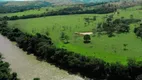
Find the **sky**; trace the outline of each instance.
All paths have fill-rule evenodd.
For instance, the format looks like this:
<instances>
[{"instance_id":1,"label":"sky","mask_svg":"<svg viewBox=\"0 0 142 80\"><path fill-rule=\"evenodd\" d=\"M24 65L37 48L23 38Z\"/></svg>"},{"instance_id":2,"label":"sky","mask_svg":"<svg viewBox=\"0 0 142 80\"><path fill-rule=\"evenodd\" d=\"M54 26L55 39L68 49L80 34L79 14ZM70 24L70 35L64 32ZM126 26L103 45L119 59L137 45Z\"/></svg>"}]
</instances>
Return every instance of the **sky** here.
<instances>
[{"instance_id":1,"label":"sky","mask_svg":"<svg viewBox=\"0 0 142 80\"><path fill-rule=\"evenodd\" d=\"M35 1L33 0L0 0L1 1Z\"/></svg>"}]
</instances>

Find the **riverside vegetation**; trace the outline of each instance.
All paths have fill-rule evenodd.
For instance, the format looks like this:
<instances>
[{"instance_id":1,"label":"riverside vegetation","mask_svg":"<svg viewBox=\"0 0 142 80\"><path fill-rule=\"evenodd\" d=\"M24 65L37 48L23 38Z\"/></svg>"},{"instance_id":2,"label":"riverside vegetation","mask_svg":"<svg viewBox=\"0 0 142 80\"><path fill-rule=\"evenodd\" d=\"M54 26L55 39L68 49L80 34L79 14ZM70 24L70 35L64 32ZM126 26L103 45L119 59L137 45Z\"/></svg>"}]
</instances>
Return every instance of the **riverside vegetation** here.
<instances>
[{"instance_id":1,"label":"riverside vegetation","mask_svg":"<svg viewBox=\"0 0 142 80\"><path fill-rule=\"evenodd\" d=\"M10 64L8 62L4 62L3 59L2 55L1 54L0 52L0 80L21 80L17 78L17 73L15 72L11 73L11 69L9 68Z\"/></svg>"}]
</instances>

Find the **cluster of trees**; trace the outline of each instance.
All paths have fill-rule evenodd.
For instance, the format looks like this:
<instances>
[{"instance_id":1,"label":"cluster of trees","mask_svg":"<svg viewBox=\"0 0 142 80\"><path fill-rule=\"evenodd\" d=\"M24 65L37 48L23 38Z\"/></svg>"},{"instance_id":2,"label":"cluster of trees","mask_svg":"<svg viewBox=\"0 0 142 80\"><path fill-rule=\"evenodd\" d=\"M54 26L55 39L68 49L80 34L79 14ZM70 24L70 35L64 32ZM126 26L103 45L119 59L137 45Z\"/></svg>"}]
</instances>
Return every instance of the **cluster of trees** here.
<instances>
[{"instance_id":1,"label":"cluster of trees","mask_svg":"<svg viewBox=\"0 0 142 80\"><path fill-rule=\"evenodd\" d=\"M101 23L100 22L97 26L97 32L104 33L105 33L110 37L114 36L114 33L119 33L117 34L124 33L128 33L130 29L129 24L141 21L142 20L136 19L132 19L134 18L128 19L126 19L122 18L113 20L113 16L111 15L107 17L105 22Z\"/></svg>"},{"instance_id":2,"label":"cluster of trees","mask_svg":"<svg viewBox=\"0 0 142 80\"><path fill-rule=\"evenodd\" d=\"M35 35L31 35L21 32L19 29L15 28L12 29L7 27L7 22L5 21L0 21L0 33L7 37L11 40L16 41L18 46L29 53L34 55L38 58L36 59L47 61L63 69L65 69L73 73L77 73L79 72L82 76L86 76L95 80L103 80L101 79L110 80L135 80L138 75L142 74L142 62L136 62L135 60L131 59L128 60L128 66L124 66L119 63L120 62L114 63L108 63L104 61L94 57L93 58L80 55L80 54L68 51L65 49L60 48L56 48L49 37L38 33Z\"/></svg>"},{"instance_id":3,"label":"cluster of trees","mask_svg":"<svg viewBox=\"0 0 142 80\"><path fill-rule=\"evenodd\" d=\"M93 16L93 18L87 18L89 17L84 18L85 23L83 24L88 25L90 24L90 22L96 21L97 17L98 16Z\"/></svg>"},{"instance_id":4,"label":"cluster of trees","mask_svg":"<svg viewBox=\"0 0 142 80\"><path fill-rule=\"evenodd\" d=\"M63 32L61 32L60 39L60 40L64 42L64 44L68 44L69 42L69 36Z\"/></svg>"},{"instance_id":5,"label":"cluster of trees","mask_svg":"<svg viewBox=\"0 0 142 80\"><path fill-rule=\"evenodd\" d=\"M9 17L5 16L4 15L3 19L12 20L23 19L32 18L43 17L48 16L63 15L78 14L97 14L95 13L100 14L104 14L114 12L117 10L117 7L113 5L109 4L101 4L103 5L96 6L92 9L89 9L86 7L77 6L65 8L60 10L56 11L45 12L41 14L33 14L29 15L17 16L17 15Z\"/></svg>"},{"instance_id":6,"label":"cluster of trees","mask_svg":"<svg viewBox=\"0 0 142 80\"><path fill-rule=\"evenodd\" d=\"M3 58L0 52L0 80L19 80L17 77L17 73L13 72L12 74L10 69L10 67L9 69L10 64L6 62L5 62L2 60Z\"/></svg>"},{"instance_id":7,"label":"cluster of trees","mask_svg":"<svg viewBox=\"0 0 142 80\"><path fill-rule=\"evenodd\" d=\"M141 38L142 40L142 22L138 28L137 26L134 30L135 35L136 33L136 36Z\"/></svg>"}]
</instances>

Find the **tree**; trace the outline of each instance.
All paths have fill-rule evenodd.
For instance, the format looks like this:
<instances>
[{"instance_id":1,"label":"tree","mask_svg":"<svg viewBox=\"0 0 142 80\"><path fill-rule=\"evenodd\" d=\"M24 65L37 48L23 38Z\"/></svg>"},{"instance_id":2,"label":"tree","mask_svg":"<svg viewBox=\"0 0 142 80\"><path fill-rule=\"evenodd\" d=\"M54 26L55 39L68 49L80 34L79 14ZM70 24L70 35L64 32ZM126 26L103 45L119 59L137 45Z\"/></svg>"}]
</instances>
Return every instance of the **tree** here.
<instances>
[{"instance_id":1,"label":"tree","mask_svg":"<svg viewBox=\"0 0 142 80\"><path fill-rule=\"evenodd\" d=\"M49 32L44 33L47 35L45 36L49 36Z\"/></svg>"},{"instance_id":2,"label":"tree","mask_svg":"<svg viewBox=\"0 0 142 80\"><path fill-rule=\"evenodd\" d=\"M93 16L93 20L96 21L96 16Z\"/></svg>"},{"instance_id":3,"label":"tree","mask_svg":"<svg viewBox=\"0 0 142 80\"><path fill-rule=\"evenodd\" d=\"M69 41L69 36L68 35L64 35L66 36L64 37L66 41L63 43L69 43L68 39Z\"/></svg>"},{"instance_id":4,"label":"tree","mask_svg":"<svg viewBox=\"0 0 142 80\"><path fill-rule=\"evenodd\" d=\"M85 22L87 22L88 25L90 23L90 19L88 18L84 18Z\"/></svg>"},{"instance_id":5,"label":"tree","mask_svg":"<svg viewBox=\"0 0 142 80\"><path fill-rule=\"evenodd\" d=\"M49 11L49 9L46 9L46 11Z\"/></svg>"},{"instance_id":6,"label":"tree","mask_svg":"<svg viewBox=\"0 0 142 80\"><path fill-rule=\"evenodd\" d=\"M15 71L14 73L13 71L11 80L19 80L17 77L17 73Z\"/></svg>"},{"instance_id":7,"label":"tree","mask_svg":"<svg viewBox=\"0 0 142 80\"><path fill-rule=\"evenodd\" d=\"M32 80L40 80L40 78L35 78Z\"/></svg>"},{"instance_id":8,"label":"tree","mask_svg":"<svg viewBox=\"0 0 142 80\"><path fill-rule=\"evenodd\" d=\"M141 74L137 76L136 80L142 80L142 74Z\"/></svg>"},{"instance_id":9,"label":"tree","mask_svg":"<svg viewBox=\"0 0 142 80\"><path fill-rule=\"evenodd\" d=\"M91 38L90 35L84 35L84 43L90 43Z\"/></svg>"},{"instance_id":10,"label":"tree","mask_svg":"<svg viewBox=\"0 0 142 80\"><path fill-rule=\"evenodd\" d=\"M69 40L69 36L67 35L63 32L62 32L60 36L60 40L61 40L66 44L70 42L67 40Z\"/></svg>"},{"instance_id":11,"label":"tree","mask_svg":"<svg viewBox=\"0 0 142 80\"><path fill-rule=\"evenodd\" d=\"M132 13L130 16L130 19L133 19L134 17Z\"/></svg>"},{"instance_id":12,"label":"tree","mask_svg":"<svg viewBox=\"0 0 142 80\"><path fill-rule=\"evenodd\" d=\"M7 23L8 24L6 20L2 20L4 21L1 21L0 26L3 28L7 27Z\"/></svg>"},{"instance_id":13,"label":"tree","mask_svg":"<svg viewBox=\"0 0 142 80\"><path fill-rule=\"evenodd\" d=\"M61 31L60 40L64 40L65 38L65 34L66 33L62 32Z\"/></svg>"},{"instance_id":14,"label":"tree","mask_svg":"<svg viewBox=\"0 0 142 80\"><path fill-rule=\"evenodd\" d=\"M94 38L95 36L95 35L97 32L98 31L94 28L93 30L92 28L93 36Z\"/></svg>"},{"instance_id":15,"label":"tree","mask_svg":"<svg viewBox=\"0 0 142 80\"><path fill-rule=\"evenodd\" d=\"M3 58L4 59L2 56L1 52L0 55L0 60L1 62Z\"/></svg>"},{"instance_id":16,"label":"tree","mask_svg":"<svg viewBox=\"0 0 142 80\"><path fill-rule=\"evenodd\" d=\"M134 32L136 35L136 36L141 38L142 40L142 24L140 24L140 26L135 28L134 31Z\"/></svg>"},{"instance_id":17,"label":"tree","mask_svg":"<svg viewBox=\"0 0 142 80\"><path fill-rule=\"evenodd\" d=\"M113 15L109 15L106 20L107 22L111 22L113 19Z\"/></svg>"}]
</instances>

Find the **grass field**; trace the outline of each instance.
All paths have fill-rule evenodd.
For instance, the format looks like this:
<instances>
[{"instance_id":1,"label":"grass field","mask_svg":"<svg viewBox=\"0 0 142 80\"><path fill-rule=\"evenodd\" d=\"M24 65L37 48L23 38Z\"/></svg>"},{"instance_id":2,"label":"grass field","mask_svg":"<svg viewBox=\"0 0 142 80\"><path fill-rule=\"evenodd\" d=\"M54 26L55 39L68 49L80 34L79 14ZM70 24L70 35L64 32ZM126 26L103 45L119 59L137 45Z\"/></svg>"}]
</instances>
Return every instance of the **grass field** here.
<instances>
[{"instance_id":1,"label":"grass field","mask_svg":"<svg viewBox=\"0 0 142 80\"><path fill-rule=\"evenodd\" d=\"M18 20L13 21L9 21L9 27L17 27L23 31L28 33L30 34L34 34L38 32L43 34L47 32L49 32L49 34L53 41L56 46L59 47L67 49L70 51L73 51L85 56L92 57L96 57L104 60L108 62L121 62L122 64L126 64L128 58L136 58L136 60L142 60L142 40L136 37L136 36L133 32L134 27L138 25L138 23L135 23L130 25L131 27L130 33L124 34L118 34L114 37L111 38L107 37L107 35L91 37L91 43L89 44L84 44L83 41L83 37L81 36L77 36L75 33L75 32L92 31L93 27L94 29L96 25L99 21L100 22L104 21L104 17L110 14L83 14L81 15L74 15L58 16L54 16L30 19ZM130 18L130 15L133 14L134 16L134 18L141 19L142 19L142 14L141 16L142 10L136 10L141 6L135 6L137 7L133 7L126 10L117 10L121 13L119 15L114 13L110 13L113 14L114 14L114 19L123 17L126 18ZM59 38L61 33L61 32L65 32L69 37L69 44L65 44L61 42ZM88 17L92 18L93 16L97 16L97 20L96 21L92 21L89 25L85 26L85 23L84 18ZM129 45L125 48L129 49L126 51L122 50L124 49L124 44L128 44ZM20 15L20 13L17 13L17 15Z\"/></svg>"}]
</instances>

